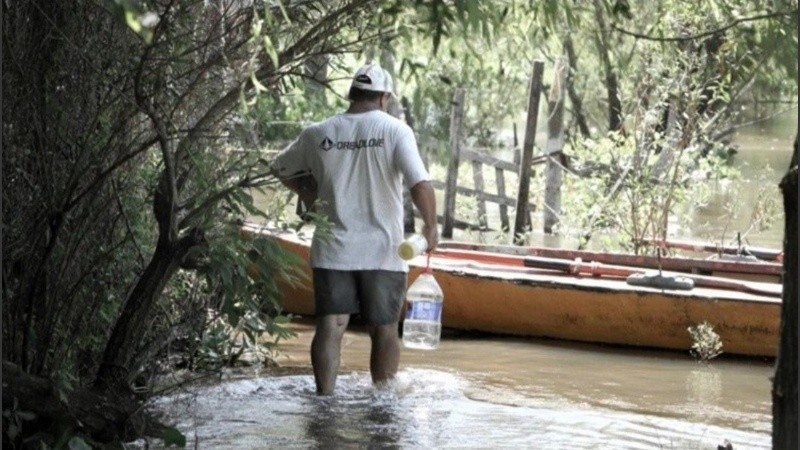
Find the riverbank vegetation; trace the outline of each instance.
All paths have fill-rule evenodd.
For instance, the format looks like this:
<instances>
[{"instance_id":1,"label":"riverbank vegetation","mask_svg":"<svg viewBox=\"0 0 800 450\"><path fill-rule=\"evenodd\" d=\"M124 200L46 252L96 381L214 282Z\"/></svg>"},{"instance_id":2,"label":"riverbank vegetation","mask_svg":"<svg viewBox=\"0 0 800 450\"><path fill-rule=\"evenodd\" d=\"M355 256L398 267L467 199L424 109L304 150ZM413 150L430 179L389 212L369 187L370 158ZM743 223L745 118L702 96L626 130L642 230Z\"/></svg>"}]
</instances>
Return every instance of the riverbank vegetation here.
<instances>
[{"instance_id":1,"label":"riverbank vegetation","mask_svg":"<svg viewBox=\"0 0 800 450\"><path fill-rule=\"evenodd\" d=\"M269 170L270 148L293 137L303 125L342 109L350 71L366 59L380 60L396 77L400 101L395 107L417 131L421 146L431 159L445 158L451 99L457 85L470 91L464 139L479 146L499 146L501 130L523 113L532 60L568 62L566 138L574 164L586 173L569 181L586 194L569 213L594 218L581 232L612 226L635 213L624 201L607 205L614 215L586 215L586 209L620 180L649 204L633 201L657 227L674 207L678 193L695 177L717 177L734 150L728 140L737 126L778 113L797 93L797 2L781 0L759 5L733 0L708 2L596 0L582 2L374 1L153 1L117 0L64 2L35 0L3 3L3 262L2 269L3 443L7 448L113 446L146 434L178 445L185 441L177 431L149 416L143 407L159 374L175 368L216 369L255 349L263 360L287 333L277 302L279 280L305 283L293 269L291 257L267 242L248 242L240 236L241 219L249 214L271 221L286 212L255 208L252 195L258 189L285 200Z\"/></svg>"}]
</instances>

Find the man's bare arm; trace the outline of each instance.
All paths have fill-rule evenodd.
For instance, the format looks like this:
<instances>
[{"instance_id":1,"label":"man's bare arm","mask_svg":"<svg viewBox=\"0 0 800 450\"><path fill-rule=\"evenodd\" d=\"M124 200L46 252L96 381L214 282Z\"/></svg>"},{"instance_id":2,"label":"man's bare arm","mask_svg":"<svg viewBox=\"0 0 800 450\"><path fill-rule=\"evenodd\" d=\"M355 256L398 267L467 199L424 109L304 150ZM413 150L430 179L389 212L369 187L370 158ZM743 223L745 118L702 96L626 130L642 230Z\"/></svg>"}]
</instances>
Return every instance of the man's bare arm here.
<instances>
[{"instance_id":1,"label":"man's bare arm","mask_svg":"<svg viewBox=\"0 0 800 450\"><path fill-rule=\"evenodd\" d=\"M428 243L427 251L433 251L438 244L439 237L437 225L435 192L430 181L425 180L415 184L410 190L412 201L420 212L424 223L422 234L426 239Z\"/></svg>"},{"instance_id":2,"label":"man's bare arm","mask_svg":"<svg viewBox=\"0 0 800 450\"><path fill-rule=\"evenodd\" d=\"M315 180L312 175L308 174L304 175L300 173L297 173L288 177L278 177L282 184L295 193L300 197L300 199L307 208L310 208L316 199L317 195L317 185Z\"/></svg>"}]
</instances>

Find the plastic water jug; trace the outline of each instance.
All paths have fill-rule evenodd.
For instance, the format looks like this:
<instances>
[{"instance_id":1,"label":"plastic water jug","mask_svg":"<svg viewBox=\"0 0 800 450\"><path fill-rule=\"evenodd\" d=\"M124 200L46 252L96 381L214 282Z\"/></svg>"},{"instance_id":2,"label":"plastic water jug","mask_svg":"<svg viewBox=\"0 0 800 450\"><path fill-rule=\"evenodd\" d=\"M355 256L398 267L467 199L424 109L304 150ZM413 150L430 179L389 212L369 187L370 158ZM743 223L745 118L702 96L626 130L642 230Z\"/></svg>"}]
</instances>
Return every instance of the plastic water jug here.
<instances>
[{"instance_id":1,"label":"plastic water jug","mask_svg":"<svg viewBox=\"0 0 800 450\"><path fill-rule=\"evenodd\" d=\"M408 301L408 307L403 326L403 343L406 348L432 350L438 348L441 336L441 319L443 304L443 293L430 268L426 268L407 290L406 297Z\"/></svg>"}]
</instances>

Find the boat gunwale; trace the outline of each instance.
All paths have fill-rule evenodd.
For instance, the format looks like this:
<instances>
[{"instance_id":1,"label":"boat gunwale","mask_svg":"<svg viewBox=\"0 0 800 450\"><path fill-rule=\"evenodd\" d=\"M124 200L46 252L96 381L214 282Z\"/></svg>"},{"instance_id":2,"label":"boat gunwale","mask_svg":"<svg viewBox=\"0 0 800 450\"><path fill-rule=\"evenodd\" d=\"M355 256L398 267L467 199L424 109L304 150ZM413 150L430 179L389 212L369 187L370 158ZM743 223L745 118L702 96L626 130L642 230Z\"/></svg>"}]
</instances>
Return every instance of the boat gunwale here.
<instances>
[{"instance_id":1,"label":"boat gunwale","mask_svg":"<svg viewBox=\"0 0 800 450\"><path fill-rule=\"evenodd\" d=\"M431 258L431 269L445 271L455 274L461 273L480 278L497 280L533 286L554 286L599 292L635 292L641 295L667 295L671 297L718 301L730 301L781 304L781 299L775 296L729 289L702 287L696 287L690 290L670 290L630 285L621 277L600 277L578 274L569 274L552 270L485 264L475 261L459 258L460 261L469 261L465 264L453 265L441 263L435 251ZM278 238L308 248L312 239L287 230L250 225L243 230L264 236ZM409 269L419 271L427 264L427 255L421 255L409 261ZM778 285L779 283L748 281L748 284L768 286ZM590 286L585 283L590 279L599 284Z\"/></svg>"},{"instance_id":2,"label":"boat gunwale","mask_svg":"<svg viewBox=\"0 0 800 450\"><path fill-rule=\"evenodd\" d=\"M612 262L616 264L653 268L658 268L659 258L652 255L634 255L617 252L602 252L581 250L556 249L537 247L522 247L502 245L480 244L455 241L444 241L439 243L436 252L445 253L449 250L464 251L487 254L498 254L523 258L529 256L557 257L567 259L574 259L579 257L585 261ZM665 256L660 259L663 269L688 272L693 269L697 270L710 271L714 270L735 273L761 275L773 275L779 277L783 276L783 264L767 261L740 261L705 259L682 256Z\"/></svg>"},{"instance_id":3,"label":"boat gunwale","mask_svg":"<svg viewBox=\"0 0 800 450\"><path fill-rule=\"evenodd\" d=\"M457 276L466 276L488 280L507 282L535 287L549 287L600 292L632 292L642 295L667 295L673 297L702 300L763 303L781 305L781 299L777 297L728 289L701 287L696 287L690 290L669 290L643 286L629 285L624 279L617 277L597 277L589 275L569 274L552 270L540 269L527 269L511 270L505 269L501 266L491 267L479 267L467 265L447 265L431 258L431 268L435 271L444 272ZM411 265L416 271L421 271L426 263L412 261ZM777 283L771 283L751 282L767 285L772 285ZM593 285L587 284L588 280L597 283Z\"/></svg>"}]
</instances>

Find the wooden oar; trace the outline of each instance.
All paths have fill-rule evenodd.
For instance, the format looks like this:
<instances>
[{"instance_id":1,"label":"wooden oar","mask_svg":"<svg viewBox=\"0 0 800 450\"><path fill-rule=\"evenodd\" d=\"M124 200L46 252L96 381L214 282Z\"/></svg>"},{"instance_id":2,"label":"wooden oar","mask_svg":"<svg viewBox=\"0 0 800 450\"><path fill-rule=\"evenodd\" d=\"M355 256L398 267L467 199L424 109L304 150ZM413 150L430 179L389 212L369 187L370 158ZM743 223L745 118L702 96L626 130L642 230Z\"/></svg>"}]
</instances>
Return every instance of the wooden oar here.
<instances>
[{"instance_id":1,"label":"wooden oar","mask_svg":"<svg viewBox=\"0 0 800 450\"><path fill-rule=\"evenodd\" d=\"M525 267L524 265L508 265L493 263L488 263L471 260L437 258L432 263L431 267L438 269L456 270L463 269L471 269L494 273L504 273L534 275L568 276L568 274L542 268Z\"/></svg>"},{"instance_id":2,"label":"wooden oar","mask_svg":"<svg viewBox=\"0 0 800 450\"><path fill-rule=\"evenodd\" d=\"M666 240L645 238L639 240L641 243L669 248L674 248L691 251L700 252L706 252L730 255L751 255L761 260L782 262L783 252L779 250L769 248L748 246L725 246L716 244L682 240Z\"/></svg>"},{"instance_id":3,"label":"wooden oar","mask_svg":"<svg viewBox=\"0 0 800 450\"><path fill-rule=\"evenodd\" d=\"M433 253L434 256L451 259L464 260L471 260L483 263L492 264L497 264L509 266L515 266L524 267L524 256L481 251L452 249L443 249L437 248Z\"/></svg>"},{"instance_id":4,"label":"wooden oar","mask_svg":"<svg viewBox=\"0 0 800 450\"><path fill-rule=\"evenodd\" d=\"M632 275L647 274L642 269L623 266L610 265L594 262L585 262L578 260L570 260L540 257L526 257L523 264L527 267L554 270L576 275L609 276L626 278ZM773 283L748 282L718 277L668 272L662 272L663 275L686 278L694 281L695 286L755 293L762 295L781 297L782 293L782 285Z\"/></svg>"}]
</instances>

